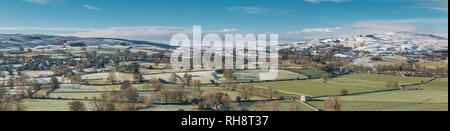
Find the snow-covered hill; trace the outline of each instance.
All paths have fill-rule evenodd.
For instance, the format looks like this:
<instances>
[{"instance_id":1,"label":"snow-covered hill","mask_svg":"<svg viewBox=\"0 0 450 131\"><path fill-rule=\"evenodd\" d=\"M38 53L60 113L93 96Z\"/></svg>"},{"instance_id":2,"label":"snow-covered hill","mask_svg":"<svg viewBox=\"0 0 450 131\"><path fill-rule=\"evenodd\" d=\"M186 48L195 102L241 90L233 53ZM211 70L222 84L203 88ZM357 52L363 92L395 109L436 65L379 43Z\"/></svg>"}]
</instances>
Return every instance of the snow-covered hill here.
<instances>
[{"instance_id":1,"label":"snow-covered hill","mask_svg":"<svg viewBox=\"0 0 450 131\"><path fill-rule=\"evenodd\" d=\"M171 47L165 44L149 42L145 41L140 41L120 39L110 38L88 38L68 37L62 36L40 35L34 35L12 34L0 34L0 48L4 49L9 48L16 48L21 46L26 47L45 47L67 45L65 46L75 45L98 46L122 46L143 47L157 49L167 49Z\"/></svg>"},{"instance_id":2,"label":"snow-covered hill","mask_svg":"<svg viewBox=\"0 0 450 131\"><path fill-rule=\"evenodd\" d=\"M371 35L366 35L354 36L345 38L333 39L326 39L314 40L306 42L300 42L291 44L295 49L300 51L314 48L321 45L342 45L346 47L351 47L358 51L368 51L373 53L384 54L389 54L399 52L405 52L405 51L417 53L417 54L435 51L448 51L448 39L446 38L433 35L425 34L421 34L409 32L396 32L394 33L377 34Z\"/></svg>"}]
</instances>

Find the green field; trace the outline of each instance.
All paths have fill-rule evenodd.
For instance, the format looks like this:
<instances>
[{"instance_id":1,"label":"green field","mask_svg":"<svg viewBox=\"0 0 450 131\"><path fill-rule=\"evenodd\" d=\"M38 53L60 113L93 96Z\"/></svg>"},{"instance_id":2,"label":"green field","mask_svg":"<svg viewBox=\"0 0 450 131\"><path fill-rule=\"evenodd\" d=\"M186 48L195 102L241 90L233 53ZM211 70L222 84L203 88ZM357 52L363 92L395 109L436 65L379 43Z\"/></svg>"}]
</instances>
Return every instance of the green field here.
<instances>
[{"instance_id":1,"label":"green field","mask_svg":"<svg viewBox=\"0 0 450 131\"><path fill-rule=\"evenodd\" d=\"M440 91L444 91L448 92L448 78L443 78L445 79L438 79L434 81L424 85L414 87L417 88L421 88L425 90L431 90Z\"/></svg>"},{"instance_id":2,"label":"green field","mask_svg":"<svg viewBox=\"0 0 450 131\"><path fill-rule=\"evenodd\" d=\"M448 103L448 79L438 79L434 81L423 85L413 87L416 88L420 88L425 90L416 90L398 91L382 92L366 94L354 95L341 97L347 101L367 101L390 102L405 102L428 103ZM412 80L407 80L404 82L410 81L410 83L414 82L413 80L417 81L421 78L412 78ZM355 81L356 83L361 81ZM325 97L320 99L326 99ZM371 82L370 80L366 82ZM362 84L361 82L357 84Z\"/></svg>"},{"instance_id":3,"label":"green field","mask_svg":"<svg viewBox=\"0 0 450 131\"><path fill-rule=\"evenodd\" d=\"M235 78L236 76L240 82L260 81L262 81L260 78L260 74L262 73L266 73L269 71L267 70L241 70L234 73ZM304 75L288 71L283 70L279 70L277 75L276 80L284 80L303 79L307 79L308 77Z\"/></svg>"},{"instance_id":4,"label":"green field","mask_svg":"<svg viewBox=\"0 0 450 131\"><path fill-rule=\"evenodd\" d=\"M383 75L369 74L353 74L351 75L347 75L336 78L331 81L332 82L348 84L355 84L368 86L385 87L386 83L390 81L397 82L398 82L402 85L408 85L420 83L423 81L427 81L431 79L432 78L427 78L407 77L400 77Z\"/></svg>"},{"instance_id":5,"label":"green field","mask_svg":"<svg viewBox=\"0 0 450 131\"><path fill-rule=\"evenodd\" d=\"M341 90L346 89L347 89L349 94L358 93L371 92L375 91L386 90L385 88L377 88L362 86L348 85L336 84L324 83L320 81L312 80L299 80L298 81L294 81L272 82L258 83L254 85L256 85L260 87L264 87L266 88L271 87L274 89L289 92L309 95L317 97L324 96L336 95L340 95Z\"/></svg>"},{"instance_id":6,"label":"green field","mask_svg":"<svg viewBox=\"0 0 450 131\"><path fill-rule=\"evenodd\" d=\"M359 95L355 95L343 96L342 99L346 101L362 101L381 102L404 102L425 103L448 103L448 92L444 91L434 91L420 90L406 91L402 91L397 91L381 92L375 93L363 94ZM319 98L324 100L328 98L326 98Z\"/></svg>"},{"instance_id":7,"label":"green field","mask_svg":"<svg viewBox=\"0 0 450 131\"><path fill-rule=\"evenodd\" d=\"M342 107L344 112L345 111L448 111L448 104L428 104L408 103L404 103L384 102L343 102ZM324 106L324 102L322 101L313 101L309 103L323 110L327 110Z\"/></svg>"},{"instance_id":8,"label":"green field","mask_svg":"<svg viewBox=\"0 0 450 131\"><path fill-rule=\"evenodd\" d=\"M291 69L293 71L304 75L307 76L312 79L319 79L322 75L327 74L327 72L317 69L313 67L304 67L306 68Z\"/></svg>"},{"instance_id":9,"label":"green field","mask_svg":"<svg viewBox=\"0 0 450 131\"><path fill-rule=\"evenodd\" d=\"M24 104L27 111L69 111L69 107L68 103L73 101L65 100L49 100L25 99L27 100L23 100L23 104ZM82 101L88 110L90 110L94 108L94 107L91 103L91 102L86 101Z\"/></svg>"}]
</instances>

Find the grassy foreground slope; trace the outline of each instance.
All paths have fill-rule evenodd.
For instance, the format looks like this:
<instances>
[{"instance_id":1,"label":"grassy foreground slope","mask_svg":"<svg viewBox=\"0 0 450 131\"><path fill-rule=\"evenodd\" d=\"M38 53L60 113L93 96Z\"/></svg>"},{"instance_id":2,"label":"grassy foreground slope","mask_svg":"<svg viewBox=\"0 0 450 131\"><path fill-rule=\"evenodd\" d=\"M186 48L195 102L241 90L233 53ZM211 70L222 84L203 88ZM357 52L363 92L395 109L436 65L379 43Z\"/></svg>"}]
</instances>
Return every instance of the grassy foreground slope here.
<instances>
[{"instance_id":1,"label":"grassy foreground slope","mask_svg":"<svg viewBox=\"0 0 450 131\"><path fill-rule=\"evenodd\" d=\"M423 90L405 91L398 91L383 92L355 95L344 96L343 95L342 100L349 101L360 101L381 102L402 102L421 103L448 103L448 92L442 91L431 91ZM321 99L325 100L328 98L322 98Z\"/></svg>"},{"instance_id":2,"label":"grassy foreground slope","mask_svg":"<svg viewBox=\"0 0 450 131\"><path fill-rule=\"evenodd\" d=\"M343 102L342 107L344 112L345 111L448 111L448 104L429 104L409 103L405 103L385 102ZM324 106L324 102L322 101L315 101L313 102L308 102L310 103L316 107L326 111L327 110Z\"/></svg>"}]
</instances>

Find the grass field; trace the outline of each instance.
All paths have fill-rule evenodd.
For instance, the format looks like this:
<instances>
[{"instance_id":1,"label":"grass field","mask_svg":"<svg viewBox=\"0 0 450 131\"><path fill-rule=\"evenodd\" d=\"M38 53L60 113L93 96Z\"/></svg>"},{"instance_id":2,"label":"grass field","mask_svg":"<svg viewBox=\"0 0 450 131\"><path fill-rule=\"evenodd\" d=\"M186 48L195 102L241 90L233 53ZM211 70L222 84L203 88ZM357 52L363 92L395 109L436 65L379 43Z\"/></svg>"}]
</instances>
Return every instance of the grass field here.
<instances>
[{"instance_id":1,"label":"grass field","mask_svg":"<svg viewBox=\"0 0 450 131\"><path fill-rule=\"evenodd\" d=\"M266 87L264 88L272 87L273 89L290 92L295 93L304 94L318 97L320 96L339 95L341 90L346 89L347 89L349 94L357 93L370 92L383 90L387 90L383 88L377 88L362 86L349 85L335 84L324 83L319 81L313 80L301 80L297 81L293 81L273 82L260 83L254 84L260 87Z\"/></svg>"},{"instance_id":2,"label":"grass field","mask_svg":"<svg viewBox=\"0 0 450 131\"><path fill-rule=\"evenodd\" d=\"M425 103L448 103L448 92L444 91L421 90L406 91L397 91L382 92L374 93L357 95L343 96L342 99L346 101L361 101L380 102L404 102ZM320 98L324 100L327 98Z\"/></svg>"},{"instance_id":3,"label":"grass field","mask_svg":"<svg viewBox=\"0 0 450 131\"><path fill-rule=\"evenodd\" d=\"M382 92L356 95L346 96L343 97L343 100L350 101L366 101L389 102L405 102L428 103L448 103L448 78L443 79L438 79L430 83L413 87L416 88L420 88L425 90L414 90L400 91ZM407 82L411 83L420 81L420 78L409 78L412 80L404 80L403 83ZM358 84L362 84L360 80L355 79L355 80L347 82L353 82ZM371 80L366 82L371 83ZM404 79L406 78L401 78ZM327 98L322 98L325 99Z\"/></svg>"},{"instance_id":4,"label":"grass field","mask_svg":"<svg viewBox=\"0 0 450 131\"><path fill-rule=\"evenodd\" d=\"M108 74L110 73L91 73L93 74L89 74L81 75L82 80L83 79L87 79L90 84L111 84L111 81L107 80L110 75ZM115 74L116 79L115 77L116 82L117 81L124 81L126 80L133 81L133 75L129 73L125 73L117 72Z\"/></svg>"},{"instance_id":5,"label":"grass field","mask_svg":"<svg viewBox=\"0 0 450 131\"><path fill-rule=\"evenodd\" d=\"M89 85L68 84L61 84L61 88L58 89L53 92L66 92L83 91L119 91L121 85L103 85L99 86ZM143 90L147 91L150 90L154 90L152 89L145 89L143 88L143 84L132 84L132 87L134 87L141 91Z\"/></svg>"},{"instance_id":6,"label":"grass field","mask_svg":"<svg viewBox=\"0 0 450 131\"><path fill-rule=\"evenodd\" d=\"M310 108L305 105L295 101L277 101L279 102L279 106L278 107L279 111L314 111L314 110ZM261 109L258 109L258 106L264 105L264 103L271 103L276 102L274 101L272 102L251 102L243 103L244 105L248 107L250 111L261 111ZM296 107L300 110L292 110L290 109L292 106Z\"/></svg>"},{"instance_id":7,"label":"grass field","mask_svg":"<svg viewBox=\"0 0 450 131\"><path fill-rule=\"evenodd\" d=\"M304 68L292 69L293 71L304 75L307 76L312 79L319 79L322 75L327 74L327 72L317 69L313 67L306 67Z\"/></svg>"},{"instance_id":8,"label":"grass field","mask_svg":"<svg viewBox=\"0 0 450 131\"><path fill-rule=\"evenodd\" d=\"M233 91L230 89L225 88L221 87L201 87L201 92L202 90L203 94L210 92L214 92L218 93L220 92L228 94L233 101L236 101L237 96L241 96L241 94L237 91ZM251 96L251 100L265 100L266 98L261 97L257 96L253 96L252 98ZM193 92L196 92L196 89L192 88L190 89L186 90L188 91Z\"/></svg>"},{"instance_id":9,"label":"grass field","mask_svg":"<svg viewBox=\"0 0 450 131\"><path fill-rule=\"evenodd\" d=\"M336 78L330 81L336 83L351 84L380 87L385 87L386 83L390 81L398 82L402 85L408 85L420 83L423 81L427 81L431 79L432 78L426 78L408 77L404 77L388 76L384 75L366 74L354 74L350 75L347 75Z\"/></svg>"},{"instance_id":10,"label":"grass field","mask_svg":"<svg viewBox=\"0 0 450 131\"><path fill-rule=\"evenodd\" d=\"M27 100L23 100L23 104L24 104L27 111L69 111L69 107L68 103L73 101L65 100L39 100L35 99L31 100L32 99L25 99ZM94 107L91 103L91 102L86 101L82 101L88 110L90 110L94 108Z\"/></svg>"},{"instance_id":11,"label":"grass field","mask_svg":"<svg viewBox=\"0 0 450 131\"><path fill-rule=\"evenodd\" d=\"M199 72L195 72L187 73L192 75L192 80L199 80L203 83L210 83L210 80L215 80L214 72L212 71L197 71ZM164 73L160 74L148 75L143 75L144 79L149 80L153 79L154 78L158 78L166 81L170 81L170 79L173 73ZM182 78L183 78L186 73L175 73ZM179 80L178 82L180 82Z\"/></svg>"},{"instance_id":12,"label":"grass field","mask_svg":"<svg viewBox=\"0 0 450 131\"><path fill-rule=\"evenodd\" d=\"M425 104L409 103L405 103L385 102L343 102L342 107L344 112L345 111L448 111L448 104ZM324 102L322 101L313 101L309 103L323 110L327 110L324 106Z\"/></svg>"},{"instance_id":13,"label":"grass field","mask_svg":"<svg viewBox=\"0 0 450 131\"><path fill-rule=\"evenodd\" d=\"M238 72L234 73L234 76L238 78L240 82L260 81L261 81L260 76L261 73L266 73L269 71L267 70L242 70L240 71L236 71ZM304 75L288 71L283 70L279 70L277 75L276 80L283 80L302 79L306 79L309 78Z\"/></svg>"},{"instance_id":14,"label":"grass field","mask_svg":"<svg viewBox=\"0 0 450 131\"><path fill-rule=\"evenodd\" d=\"M42 70L40 71L23 71L22 72L21 71L22 75L27 76L31 78L42 77L40 76L47 77L48 77L54 74L53 73L51 70Z\"/></svg>"},{"instance_id":15,"label":"grass field","mask_svg":"<svg viewBox=\"0 0 450 131\"><path fill-rule=\"evenodd\" d=\"M421 88L427 90L445 91L449 92L448 91L448 78L444 78L442 79L438 79L434 81L424 85L418 86L415 87L417 88Z\"/></svg>"},{"instance_id":16,"label":"grass field","mask_svg":"<svg viewBox=\"0 0 450 131\"><path fill-rule=\"evenodd\" d=\"M444 67L448 66L448 60L437 61L433 61L421 60L418 64L422 66L426 66L425 67L430 69L434 69L438 67Z\"/></svg>"},{"instance_id":17,"label":"grass field","mask_svg":"<svg viewBox=\"0 0 450 131\"><path fill-rule=\"evenodd\" d=\"M189 105L158 105L160 106L150 107L152 108L141 109L138 111L177 111L181 110L186 111L199 111L195 106Z\"/></svg>"},{"instance_id":18,"label":"grass field","mask_svg":"<svg viewBox=\"0 0 450 131\"><path fill-rule=\"evenodd\" d=\"M89 99L93 99L94 97L99 98L101 93L51 93L50 96L50 98L59 98L76 99L85 99L87 97Z\"/></svg>"},{"instance_id":19,"label":"grass field","mask_svg":"<svg viewBox=\"0 0 450 131\"><path fill-rule=\"evenodd\" d=\"M141 68L140 71L141 74L144 75L158 74L161 73L173 73L184 72L181 70L165 69L155 69L151 70L146 68Z\"/></svg>"}]
</instances>

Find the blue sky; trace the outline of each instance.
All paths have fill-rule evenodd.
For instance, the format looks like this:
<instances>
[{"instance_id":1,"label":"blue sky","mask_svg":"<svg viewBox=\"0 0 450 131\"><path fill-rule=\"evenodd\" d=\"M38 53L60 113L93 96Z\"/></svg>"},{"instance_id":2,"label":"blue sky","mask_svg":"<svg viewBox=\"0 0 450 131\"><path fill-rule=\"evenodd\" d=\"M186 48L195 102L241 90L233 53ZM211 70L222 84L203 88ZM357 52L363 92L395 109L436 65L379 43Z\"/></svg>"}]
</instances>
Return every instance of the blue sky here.
<instances>
[{"instance_id":1,"label":"blue sky","mask_svg":"<svg viewBox=\"0 0 450 131\"><path fill-rule=\"evenodd\" d=\"M211 32L218 31L263 32L280 33L285 34L286 39L312 39L322 37L341 37L337 34L377 33L391 31L407 31L440 34L447 36L448 18L448 0L0 0L0 33L28 33L59 34L89 37L117 37L135 39L163 41L173 32L189 30L194 25L201 25L203 29Z\"/></svg>"}]
</instances>

